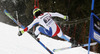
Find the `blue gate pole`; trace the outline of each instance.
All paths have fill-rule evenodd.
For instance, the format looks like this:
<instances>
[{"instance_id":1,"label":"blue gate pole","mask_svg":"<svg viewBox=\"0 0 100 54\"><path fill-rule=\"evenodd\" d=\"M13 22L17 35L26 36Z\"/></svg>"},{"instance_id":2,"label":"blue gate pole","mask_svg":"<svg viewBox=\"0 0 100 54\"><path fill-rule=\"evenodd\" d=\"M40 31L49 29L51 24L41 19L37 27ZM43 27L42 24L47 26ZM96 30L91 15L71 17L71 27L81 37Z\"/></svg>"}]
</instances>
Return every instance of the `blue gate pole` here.
<instances>
[{"instance_id":1,"label":"blue gate pole","mask_svg":"<svg viewBox=\"0 0 100 54\"><path fill-rule=\"evenodd\" d=\"M92 11L94 10L94 1L96 0L92 0L91 12Z\"/></svg>"},{"instance_id":2,"label":"blue gate pole","mask_svg":"<svg viewBox=\"0 0 100 54\"><path fill-rule=\"evenodd\" d=\"M93 36L93 16L94 4L94 0L92 0L91 10L90 21L90 27L89 34L88 47L88 54L89 54L90 50L91 37Z\"/></svg>"},{"instance_id":3,"label":"blue gate pole","mask_svg":"<svg viewBox=\"0 0 100 54\"><path fill-rule=\"evenodd\" d=\"M89 54L90 50L90 49L91 37L89 37L88 44L88 54Z\"/></svg>"}]
</instances>

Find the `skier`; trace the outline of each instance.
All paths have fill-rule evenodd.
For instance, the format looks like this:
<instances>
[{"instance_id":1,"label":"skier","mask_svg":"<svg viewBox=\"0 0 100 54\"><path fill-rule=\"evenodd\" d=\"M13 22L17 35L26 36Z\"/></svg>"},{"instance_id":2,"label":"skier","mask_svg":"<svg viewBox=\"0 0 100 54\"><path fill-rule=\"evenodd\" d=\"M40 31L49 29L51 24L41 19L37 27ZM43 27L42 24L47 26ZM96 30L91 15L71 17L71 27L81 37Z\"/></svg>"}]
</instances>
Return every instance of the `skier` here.
<instances>
[{"instance_id":1,"label":"skier","mask_svg":"<svg viewBox=\"0 0 100 54\"><path fill-rule=\"evenodd\" d=\"M70 37L66 36L68 35L65 36L60 28L54 21L52 18L53 17L59 17L67 21L68 21L68 16L65 16L59 13L54 13L48 12L42 13L42 11L38 8L36 7L33 11L33 15L36 17L33 22L24 29L25 30L19 31L18 35L20 36L25 32L32 28L34 25L39 24L41 25L37 26L35 32L33 34L35 35L36 39L40 33L42 33L46 35L51 37L58 36L58 37L63 39L72 43L72 45L77 45L74 40Z\"/></svg>"}]
</instances>

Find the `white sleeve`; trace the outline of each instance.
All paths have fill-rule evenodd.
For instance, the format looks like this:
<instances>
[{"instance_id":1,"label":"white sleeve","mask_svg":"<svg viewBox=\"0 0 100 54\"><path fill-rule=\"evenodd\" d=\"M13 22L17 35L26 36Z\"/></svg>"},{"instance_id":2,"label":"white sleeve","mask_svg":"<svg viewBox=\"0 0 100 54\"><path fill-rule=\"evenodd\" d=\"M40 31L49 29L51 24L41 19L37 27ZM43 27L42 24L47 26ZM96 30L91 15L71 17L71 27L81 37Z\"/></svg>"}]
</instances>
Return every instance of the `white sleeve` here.
<instances>
[{"instance_id":1,"label":"white sleeve","mask_svg":"<svg viewBox=\"0 0 100 54\"><path fill-rule=\"evenodd\" d=\"M38 20L35 19L31 24L27 26L28 30L30 29L35 25L39 23Z\"/></svg>"},{"instance_id":2,"label":"white sleeve","mask_svg":"<svg viewBox=\"0 0 100 54\"><path fill-rule=\"evenodd\" d=\"M65 16L61 14L56 12L54 13L49 12L49 13L51 16L52 17L59 17L64 19Z\"/></svg>"}]
</instances>

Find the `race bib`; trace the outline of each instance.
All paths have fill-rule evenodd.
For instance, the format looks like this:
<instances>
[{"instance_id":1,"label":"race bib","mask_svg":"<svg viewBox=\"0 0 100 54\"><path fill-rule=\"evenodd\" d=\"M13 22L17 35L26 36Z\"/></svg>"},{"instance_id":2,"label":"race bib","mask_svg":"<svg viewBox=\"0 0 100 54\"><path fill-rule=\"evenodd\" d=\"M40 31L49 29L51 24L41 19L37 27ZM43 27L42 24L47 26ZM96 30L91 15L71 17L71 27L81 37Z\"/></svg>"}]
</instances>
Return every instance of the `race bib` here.
<instances>
[{"instance_id":1,"label":"race bib","mask_svg":"<svg viewBox=\"0 0 100 54\"><path fill-rule=\"evenodd\" d=\"M42 20L47 24L45 25L50 25L52 23L52 19L50 17L46 17Z\"/></svg>"}]
</instances>

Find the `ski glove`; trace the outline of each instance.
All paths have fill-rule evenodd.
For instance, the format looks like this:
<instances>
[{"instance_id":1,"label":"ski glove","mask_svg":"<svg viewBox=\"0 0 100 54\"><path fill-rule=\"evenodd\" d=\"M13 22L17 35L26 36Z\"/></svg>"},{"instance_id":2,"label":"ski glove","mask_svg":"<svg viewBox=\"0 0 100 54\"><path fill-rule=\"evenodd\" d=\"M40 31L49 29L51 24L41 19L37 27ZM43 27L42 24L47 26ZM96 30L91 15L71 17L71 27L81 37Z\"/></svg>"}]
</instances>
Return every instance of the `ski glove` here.
<instances>
[{"instance_id":1,"label":"ski glove","mask_svg":"<svg viewBox=\"0 0 100 54\"><path fill-rule=\"evenodd\" d=\"M21 36L24 32L24 30L18 32L18 36Z\"/></svg>"},{"instance_id":2,"label":"ski glove","mask_svg":"<svg viewBox=\"0 0 100 54\"><path fill-rule=\"evenodd\" d=\"M64 18L67 22L69 19L68 20L69 17L68 16L64 16Z\"/></svg>"}]
</instances>

